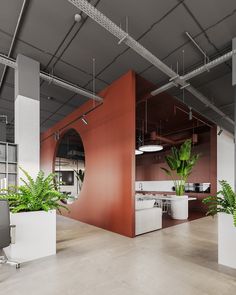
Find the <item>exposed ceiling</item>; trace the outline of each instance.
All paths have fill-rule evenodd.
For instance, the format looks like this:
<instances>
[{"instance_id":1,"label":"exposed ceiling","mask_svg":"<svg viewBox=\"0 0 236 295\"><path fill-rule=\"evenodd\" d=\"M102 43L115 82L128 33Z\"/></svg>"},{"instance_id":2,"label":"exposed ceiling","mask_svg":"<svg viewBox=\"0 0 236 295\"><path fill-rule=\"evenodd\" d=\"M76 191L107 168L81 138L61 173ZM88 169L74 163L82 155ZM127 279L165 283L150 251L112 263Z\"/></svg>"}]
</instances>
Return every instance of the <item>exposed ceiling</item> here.
<instances>
[{"instance_id":1,"label":"exposed ceiling","mask_svg":"<svg viewBox=\"0 0 236 295\"><path fill-rule=\"evenodd\" d=\"M155 85L161 85L168 81L168 77L123 44L119 45L116 38L82 13L82 20L79 24L74 21L74 15L80 11L66 0L30 0L26 8L11 57L15 58L20 53L39 61L42 69L87 89L92 91L92 58L96 58L96 91L98 92L127 71L132 69ZM185 34L186 30L190 33L211 59L231 50L231 40L236 34L236 0L230 0L157 0L138 1L134 0L91 0L90 2L113 21L125 28L126 15L128 19L129 34L136 39L149 50L168 65L175 69L178 61L180 74L183 70L183 64L185 72L203 63L203 56ZM233 119L234 115L233 106L233 89L231 81L231 61L193 79L192 84L211 100L228 115ZM56 86L48 85L45 81L41 86L41 130L44 131L87 100L86 98ZM0 0L0 52L4 54L8 53L23 0ZM14 74L12 69L8 69L6 78L0 92L0 114L6 114L11 123L14 119ZM184 100L184 102L231 131L234 129L229 124L187 92L171 89L170 93ZM0 65L0 78L4 67Z\"/></svg>"}]
</instances>

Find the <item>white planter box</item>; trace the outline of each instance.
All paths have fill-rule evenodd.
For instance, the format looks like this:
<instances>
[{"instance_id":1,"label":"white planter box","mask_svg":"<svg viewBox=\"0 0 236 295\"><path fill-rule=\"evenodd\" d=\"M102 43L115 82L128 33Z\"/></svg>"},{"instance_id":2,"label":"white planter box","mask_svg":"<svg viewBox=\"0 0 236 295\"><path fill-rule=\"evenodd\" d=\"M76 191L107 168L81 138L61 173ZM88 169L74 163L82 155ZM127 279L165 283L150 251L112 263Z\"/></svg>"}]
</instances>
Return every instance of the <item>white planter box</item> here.
<instances>
[{"instance_id":1,"label":"white planter box","mask_svg":"<svg viewBox=\"0 0 236 295\"><path fill-rule=\"evenodd\" d=\"M184 220L188 219L188 196L180 196L172 195L171 198L171 217L174 219L180 220Z\"/></svg>"},{"instance_id":2,"label":"white planter box","mask_svg":"<svg viewBox=\"0 0 236 295\"><path fill-rule=\"evenodd\" d=\"M219 213L218 216L218 263L236 269L236 227L234 227L233 222L233 216L229 214L223 213Z\"/></svg>"},{"instance_id":3,"label":"white planter box","mask_svg":"<svg viewBox=\"0 0 236 295\"><path fill-rule=\"evenodd\" d=\"M56 254L56 210L52 210L47 212L44 211L26 212L10 214L11 224L16 225L15 236L15 243L4 249L6 254L10 260L14 260L18 262L24 262L33 260L47 256Z\"/></svg>"}]
</instances>

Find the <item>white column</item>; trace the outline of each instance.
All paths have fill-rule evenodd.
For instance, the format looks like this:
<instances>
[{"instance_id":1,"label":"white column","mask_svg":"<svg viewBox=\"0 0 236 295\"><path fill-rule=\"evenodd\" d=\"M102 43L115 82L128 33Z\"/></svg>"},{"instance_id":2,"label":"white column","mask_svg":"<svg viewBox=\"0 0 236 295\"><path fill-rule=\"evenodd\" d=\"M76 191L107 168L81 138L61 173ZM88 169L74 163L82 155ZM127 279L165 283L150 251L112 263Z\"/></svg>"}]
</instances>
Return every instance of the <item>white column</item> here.
<instances>
[{"instance_id":1,"label":"white column","mask_svg":"<svg viewBox=\"0 0 236 295\"><path fill-rule=\"evenodd\" d=\"M28 172L34 179L40 168L40 81L39 74L40 70L39 63L23 55L17 55L17 68L15 71L15 143L18 144L18 159L19 167L21 167ZM19 178L23 176L20 170L18 172Z\"/></svg>"},{"instance_id":2,"label":"white column","mask_svg":"<svg viewBox=\"0 0 236 295\"><path fill-rule=\"evenodd\" d=\"M217 136L217 188L218 192L221 188L221 187L219 183L219 180L226 180L234 189L235 170L234 172L235 166L235 150L234 137L232 134L225 130L221 133L221 134ZM219 132L221 128L219 126L217 129L218 133Z\"/></svg>"},{"instance_id":3,"label":"white column","mask_svg":"<svg viewBox=\"0 0 236 295\"><path fill-rule=\"evenodd\" d=\"M233 54L232 61L232 83L234 90L234 155L236 155L236 56L234 55ZM234 158L234 186L236 192L236 162ZM235 37L232 41L232 50L235 50L236 48L236 39Z\"/></svg>"}]
</instances>

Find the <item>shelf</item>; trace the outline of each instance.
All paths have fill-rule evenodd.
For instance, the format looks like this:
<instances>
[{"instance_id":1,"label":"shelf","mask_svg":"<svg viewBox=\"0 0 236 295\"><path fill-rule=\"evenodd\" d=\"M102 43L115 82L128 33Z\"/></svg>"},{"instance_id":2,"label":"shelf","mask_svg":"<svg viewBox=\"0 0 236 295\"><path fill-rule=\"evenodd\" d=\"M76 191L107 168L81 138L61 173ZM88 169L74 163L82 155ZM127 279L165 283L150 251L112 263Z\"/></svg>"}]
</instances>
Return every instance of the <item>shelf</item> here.
<instances>
[{"instance_id":1,"label":"shelf","mask_svg":"<svg viewBox=\"0 0 236 295\"><path fill-rule=\"evenodd\" d=\"M0 174L0 178L3 179L5 178L7 181L6 186L13 185L17 184L17 169L18 165L17 160L17 145L13 143L6 143L0 142L0 149L2 153L0 160L1 171Z\"/></svg>"}]
</instances>

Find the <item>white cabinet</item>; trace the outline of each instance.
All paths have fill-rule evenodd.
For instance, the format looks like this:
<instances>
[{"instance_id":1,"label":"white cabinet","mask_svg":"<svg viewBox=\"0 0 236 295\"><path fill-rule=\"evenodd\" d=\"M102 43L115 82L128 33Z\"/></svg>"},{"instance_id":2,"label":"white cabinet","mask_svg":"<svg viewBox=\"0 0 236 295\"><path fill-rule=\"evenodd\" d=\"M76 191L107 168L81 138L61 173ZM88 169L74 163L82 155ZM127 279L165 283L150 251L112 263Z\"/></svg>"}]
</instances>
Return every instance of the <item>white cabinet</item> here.
<instances>
[{"instance_id":1,"label":"white cabinet","mask_svg":"<svg viewBox=\"0 0 236 295\"><path fill-rule=\"evenodd\" d=\"M162 209L158 207L154 207L152 208L136 210L135 213L135 234L137 235L156 230L162 228Z\"/></svg>"},{"instance_id":2,"label":"white cabinet","mask_svg":"<svg viewBox=\"0 0 236 295\"><path fill-rule=\"evenodd\" d=\"M0 142L0 189L5 189L10 185L16 186L17 184L17 147L16 145L12 143Z\"/></svg>"}]
</instances>

